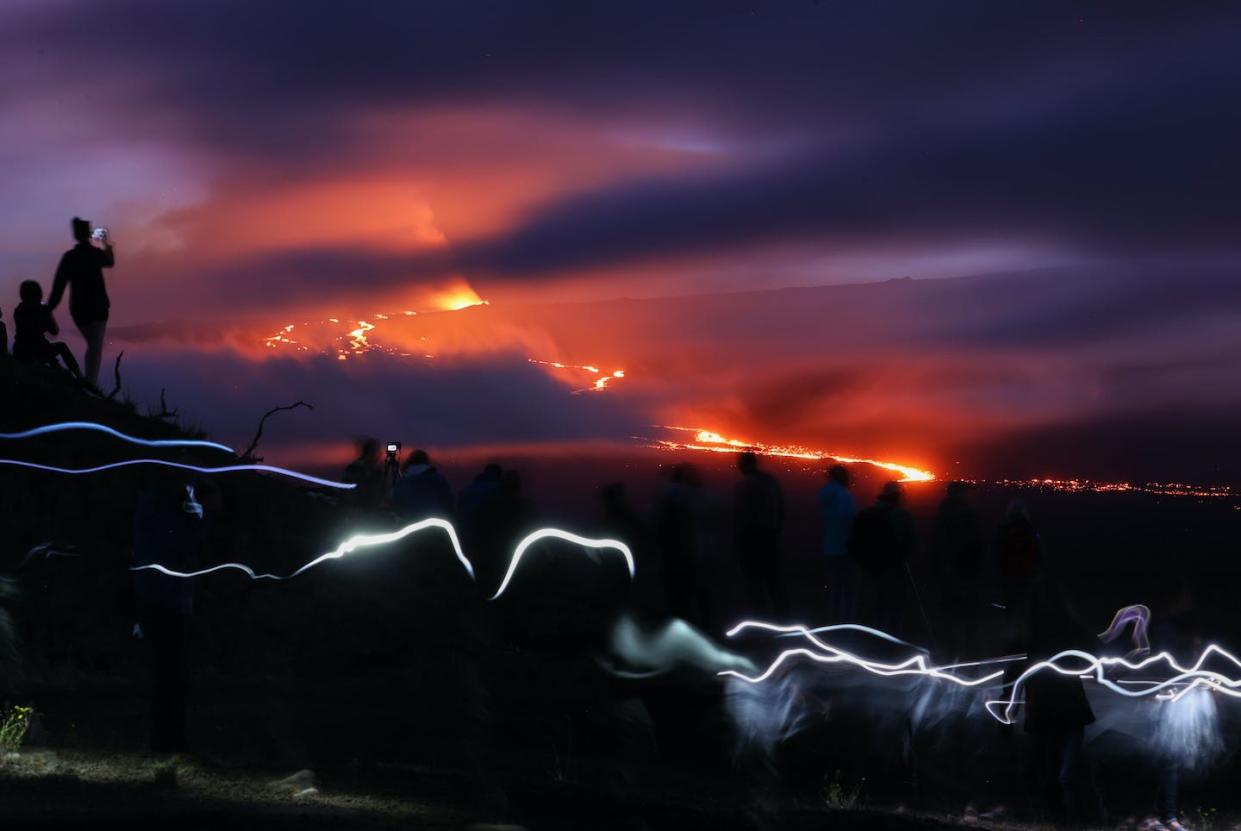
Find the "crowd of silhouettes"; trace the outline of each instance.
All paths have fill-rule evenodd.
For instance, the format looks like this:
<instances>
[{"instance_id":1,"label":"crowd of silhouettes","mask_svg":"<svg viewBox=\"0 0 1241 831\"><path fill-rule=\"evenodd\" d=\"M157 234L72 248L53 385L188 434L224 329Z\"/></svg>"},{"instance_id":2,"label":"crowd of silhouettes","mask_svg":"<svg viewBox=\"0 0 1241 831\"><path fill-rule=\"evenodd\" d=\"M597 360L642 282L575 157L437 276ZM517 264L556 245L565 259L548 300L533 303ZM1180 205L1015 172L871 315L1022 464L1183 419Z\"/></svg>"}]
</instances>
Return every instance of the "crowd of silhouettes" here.
<instances>
[{"instance_id":1,"label":"crowd of silhouettes","mask_svg":"<svg viewBox=\"0 0 1241 831\"><path fill-rule=\"evenodd\" d=\"M922 600L911 566L920 545L903 484L894 481L883 484L872 504L858 508L849 467L833 463L815 499L822 543L814 564L826 592L819 596L813 615L830 623L863 621L896 635L912 634L911 599ZM953 656L974 656L987 646L980 639L989 607L1005 610L1010 640L1019 638L1031 610L1029 601L1042 569L1039 535L1022 502L1011 503L989 545L965 482L950 482L935 514L927 547L938 605L936 641ZM424 449L414 449L403 459L383 458L382 445L371 437L358 441L358 455L344 470L343 479L358 486L346 499L350 507L370 512L383 508L405 523L433 516L451 520L465 549L484 571L500 575L514 544L533 528L539 512L523 491L520 473L491 461L457 494ZM698 467L680 462L668 467L648 513L632 506L625 483L611 482L599 487L600 531L627 543L641 567L650 564L663 581L663 611L708 631L715 629L720 550L729 545L718 533L727 511L705 485ZM742 452L736 458L738 476L731 501L732 549L749 613L781 620L791 613L783 548L787 506L779 480L762 467L756 453ZM998 590L989 594L987 576L997 574ZM924 607L917 626L932 627Z\"/></svg>"},{"instance_id":2,"label":"crowd of silhouettes","mask_svg":"<svg viewBox=\"0 0 1241 831\"><path fill-rule=\"evenodd\" d=\"M942 655L967 659L992 654L1023 654L1007 668L1009 679L1068 649L1099 654L1106 646L1076 617L1064 592L1046 573L1041 536L1025 504L1013 500L989 535L966 482L948 482L923 543L936 600L934 626L923 608L918 632L907 610L919 591L912 565L921 549L902 483L885 482L872 503L860 508L849 467L832 463L814 499L820 534L815 560L826 592L813 595L815 622L866 622L898 637L923 639ZM679 619L710 635L720 634L718 574L738 573L747 614L790 623L785 544L786 500L780 483L752 452L738 454L731 503L713 496L697 466L684 462L667 466L648 511L635 507L624 482L609 482L598 488L598 534L623 541L634 553L638 570L662 576L661 608L635 610L626 579L616 580L615 561L573 555L539 578L538 590L494 613L504 623L472 639L480 655L507 639L560 671L598 672L582 655L604 652L613 622L635 619L638 633L653 619ZM540 511L525 492L519 472L490 461L457 492L425 449L413 449L402 459L373 438L362 438L342 477L358 487L345 497L344 511L406 523L433 517L451 520L476 574L473 603L490 596L503 578L516 543L539 525ZM1023 682L1022 709L1032 783L1047 811L1069 822L1107 818L1084 733L1096 719L1079 675L1038 671ZM152 748L171 752L184 750L193 583L142 570L134 575L138 626L152 675ZM177 473L153 475L133 515L133 564L193 569L212 512L209 486ZM1152 633L1161 646L1180 655L1201 647L1188 589L1169 586L1165 615ZM1171 751L1156 752L1154 792L1166 827L1174 827L1183 762ZM16 315L21 355L35 347L26 332L29 308L50 319L34 286ZM422 541L418 563L437 558L458 571L444 541ZM429 589L416 605L435 617ZM615 706L602 686L588 694ZM488 699L484 682L474 681L476 698ZM732 564L721 561L731 531Z\"/></svg>"},{"instance_id":3,"label":"crowd of silhouettes","mask_svg":"<svg viewBox=\"0 0 1241 831\"><path fill-rule=\"evenodd\" d=\"M51 292L45 304L42 284L33 280L22 281L19 290L20 301L13 312L14 331L11 356L21 362L63 367L75 377L83 378L92 386L97 384L110 307L103 270L115 265L115 250L104 229L93 231L90 221L75 217L70 223L75 245L62 255L53 278ZM48 340L48 335L57 336L61 330L53 314L68 290L70 315L87 345L82 367L64 342ZM0 355L10 355L8 328L0 320Z\"/></svg>"}]
</instances>

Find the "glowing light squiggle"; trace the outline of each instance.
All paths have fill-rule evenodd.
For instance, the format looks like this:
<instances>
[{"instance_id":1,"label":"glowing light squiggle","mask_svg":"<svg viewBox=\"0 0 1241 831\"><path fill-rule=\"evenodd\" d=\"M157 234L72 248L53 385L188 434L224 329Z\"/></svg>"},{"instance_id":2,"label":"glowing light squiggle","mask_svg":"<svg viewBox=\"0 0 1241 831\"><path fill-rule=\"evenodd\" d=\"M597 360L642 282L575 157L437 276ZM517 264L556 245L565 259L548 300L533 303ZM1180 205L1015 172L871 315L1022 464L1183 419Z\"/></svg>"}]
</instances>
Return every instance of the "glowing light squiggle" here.
<instances>
[{"instance_id":1,"label":"glowing light squiggle","mask_svg":"<svg viewBox=\"0 0 1241 831\"><path fill-rule=\"evenodd\" d=\"M1241 669L1241 659L1216 644L1211 644L1203 650L1196 662L1189 667L1181 666L1170 653L1163 652L1135 662L1125 658L1103 657L1077 650L1065 650L1044 661L1040 661L1023 671L1012 684L1012 691L1007 699L986 702L987 711L1003 724L1014 724L1014 711L1021 702L1018 697L1020 689L1031 676L1038 672L1049 669L1062 675L1087 677L1113 692L1129 698L1139 698L1153 695L1162 699L1176 701L1197 687L1206 687L1216 692L1241 699L1241 679L1234 679L1217 672L1201 669L1211 655L1218 655ZM1130 671L1137 671L1157 663L1164 663L1177 674L1163 681L1145 682L1149 685L1139 690L1129 690L1104 676L1105 668L1118 666ZM1080 659L1087 664L1083 667L1074 668L1061 666L1063 659ZM1001 705L1004 709L998 713L995 708Z\"/></svg>"},{"instance_id":2,"label":"glowing light squiggle","mask_svg":"<svg viewBox=\"0 0 1241 831\"><path fill-rule=\"evenodd\" d=\"M282 581L295 578L326 561L340 559L360 548L391 544L419 531L429 528L440 528L447 534L458 560L472 580L475 576L473 565L465 554L452 524L445 519L429 518L411 524L390 533L358 534L341 543L337 548L314 559L287 575L278 575L270 573L257 573L250 567L241 563L226 563L191 572L182 572L171 570L161 564L155 563L132 567L130 571L155 570L172 577L183 578L198 577L224 570L239 570L254 580L271 580Z\"/></svg>"},{"instance_id":3,"label":"glowing light squiggle","mask_svg":"<svg viewBox=\"0 0 1241 831\"><path fill-rule=\"evenodd\" d=\"M727 631L730 638L747 628L757 628L784 634L800 634L821 652L803 648L784 650L760 675L752 676L729 670L719 674L730 675L751 683L759 683L768 679L785 663L793 657L807 657L818 663L845 663L884 677L918 675L936 678L968 687L974 687L1002 677L1004 672L998 671L974 678L961 678L929 664L925 653L894 663L871 660L834 646L822 640L809 628L800 624L784 625L746 620ZM897 644L911 646L887 633L855 624L845 624L849 627L865 631Z\"/></svg>"},{"instance_id":4,"label":"glowing light squiggle","mask_svg":"<svg viewBox=\"0 0 1241 831\"><path fill-rule=\"evenodd\" d=\"M241 464L216 467L206 467L159 459L132 459L85 468L67 468L19 460L0 458L0 466L12 466L54 473L72 475L86 475L138 465L150 464L192 471L204 474L213 474L239 472L266 472L300 480L323 487L345 490L357 488L356 484L338 482L280 467L263 464Z\"/></svg>"},{"instance_id":5,"label":"glowing light squiggle","mask_svg":"<svg viewBox=\"0 0 1241 831\"><path fill-rule=\"evenodd\" d=\"M129 435L106 425L92 422L73 421L44 425L23 431L11 433L0 433L0 440L19 440L58 432L87 430L105 433L132 444L153 447L195 447L208 448L234 454L234 449L225 445L205 440L185 439L145 439Z\"/></svg>"},{"instance_id":6,"label":"glowing light squiggle","mask_svg":"<svg viewBox=\"0 0 1241 831\"><path fill-rule=\"evenodd\" d=\"M1241 660L1215 643L1204 649L1192 666L1183 666L1166 651L1135 661L1128 658L1098 656L1079 650L1066 650L1030 666L1011 682L997 685L1011 690L1007 697L983 702L987 712L1003 724L1013 724L1023 685L1036 673L1049 670L1063 675L1089 679L1110 691L1129 698L1153 697L1174 702L1200 686L1234 698L1241 698L1241 680L1202 667L1216 654L1241 670ZM922 653L901 661L886 662L869 659L827 643L815 634L842 629L862 631L899 645L918 648L882 631L855 624L848 624L812 629L799 624L783 625L744 620L726 633L731 637L746 629L757 628L783 635L799 635L809 641L813 648L801 647L782 651L759 675L747 675L730 669L720 673L752 683L760 683L770 678L783 666L794 658L805 658L820 664L846 664L882 677L913 675L938 679L966 687L975 687L1002 680L1004 672L997 671L974 677L963 677L949 671L969 667L977 667L1027 660L1026 655L1011 655L941 666L930 665ZM1141 681L1141 689L1126 689L1122 684L1135 682L1113 681L1105 675L1108 668L1119 667L1130 672L1137 672L1157 664L1166 665L1174 674L1168 679ZM1116 634L1132 621L1141 620L1146 607L1130 606L1118 612L1107 632Z\"/></svg>"},{"instance_id":7,"label":"glowing light squiggle","mask_svg":"<svg viewBox=\"0 0 1241 831\"><path fill-rule=\"evenodd\" d=\"M515 550L506 573L499 587L491 599L495 600L505 591L515 572L521 559L529 547L543 539L550 538L560 539L591 549L610 549L618 551L625 559L630 578L635 576L635 562L631 551L625 543L614 539L592 539L555 528L544 528L530 534L521 541Z\"/></svg>"},{"instance_id":8,"label":"glowing light squiggle","mask_svg":"<svg viewBox=\"0 0 1241 831\"><path fill-rule=\"evenodd\" d=\"M349 538L332 551L321 555L286 575L259 573L243 563L225 563L190 572L175 571L157 563L130 567L130 571L153 570L171 577L192 578L227 570L241 571L253 580L268 580L283 581L296 578L326 561L341 559L357 549L391 544L427 528L439 528L447 534L458 560L471 579L475 579L474 567L463 550L454 527L448 520L437 518L426 518L392 532L372 534L359 534ZM515 548L503 580L491 600L498 599L506 590L526 551L542 539L553 538L564 540L586 548L616 550L625 558L631 580L636 572L631 550L621 541L610 539L593 539L555 528L544 528L527 535Z\"/></svg>"}]
</instances>

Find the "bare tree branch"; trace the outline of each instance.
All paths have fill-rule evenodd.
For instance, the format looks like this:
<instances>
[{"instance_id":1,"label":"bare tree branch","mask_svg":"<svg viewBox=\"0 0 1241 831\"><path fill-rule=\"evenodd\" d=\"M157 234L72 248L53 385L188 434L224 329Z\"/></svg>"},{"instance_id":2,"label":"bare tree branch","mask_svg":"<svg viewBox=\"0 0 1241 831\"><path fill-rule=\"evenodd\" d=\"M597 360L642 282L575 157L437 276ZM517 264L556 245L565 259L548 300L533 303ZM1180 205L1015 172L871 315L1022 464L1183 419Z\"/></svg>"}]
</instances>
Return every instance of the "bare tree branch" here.
<instances>
[{"instance_id":1,"label":"bare tree branch","mask_svg":"<svg viewBox=\"0 0 1241 831\"><path fill-rule=\"evenodd\" d=\"M277 412L293 410L302 407L313 411L313 406L299 399L298 401L290 405L276 407L266 412L260 420L255 434L250 444L241 456L242 460L251 463L259 462L263 458L253 455L262 436L266 420Z\"/></svg>"},{"instance_id":2,"label":"bare tree branch","mask_svg":"<svg viewBox=\"0 0 1241 831\"><path fill-rule=\"evenodd\" d=\"M175 419L179 414L178 410L169 410L166 403L165 392L165 388L161 388L160 399L161 408L159 413L153 414L153 417L161 419L171 418Z\"/></svg>"},{"instance_id":3,"label":"bare tree branch","mask_svg":"<svg viewBox=\"0 0 1241 831\"><path fill-rule=\"evenodd\" d=\"M122 384L120 368L121 363L124 353L123 349L117 356L114 367L114 373L115 383L114 387L106 397L109 401L114 400L121 389Z\"/></svg>"}]
</instances>

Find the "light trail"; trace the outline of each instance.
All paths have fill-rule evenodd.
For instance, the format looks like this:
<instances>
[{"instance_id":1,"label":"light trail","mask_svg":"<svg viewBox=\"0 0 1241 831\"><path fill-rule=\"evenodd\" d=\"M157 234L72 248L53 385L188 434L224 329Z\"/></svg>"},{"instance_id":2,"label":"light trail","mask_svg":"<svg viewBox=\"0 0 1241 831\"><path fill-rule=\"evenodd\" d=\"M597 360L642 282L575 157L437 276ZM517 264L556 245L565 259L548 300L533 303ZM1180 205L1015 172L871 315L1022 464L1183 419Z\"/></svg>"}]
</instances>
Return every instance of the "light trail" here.
<instances>
[{"instance_id":1,"label":"light trail","mask_svg":"<svg viewBox=\"0 0 1241 831\"><path fill-rule=\"evenodd\" d=\"M819 652L803 648L785 650L758 676L750 676L734 671L723 671L720 675L730 675L751 683L760 683L768 679L785 663L793 657L808 657L819 663L845 663L884 677L915 675L937 678L968 687L974 687L1002 677L1004 672L998 671L974 678L965 678L946 672L941 668L929 665L925 654L919 654L902 661L891 663L867 659L823 641L809 628L800 624L784 625L748 620L735 625L727 634L730 638L746 629L757 628L784 634L799 634L815 646ZM912 646L887 633L855 624L846 624L846 626L863 630L900 645Z\"/></svg>"},{"instance_id":2,"label":"light trail","mask_svg":"<svg viewBox=\"0 0 1241 831\"><path fill-rule=\"evenodd\" d=\"M512 578L523 556L530 546L545 538L556 538L592 549L610 549L618 551L625 559L631 581L635 575L635 562L632 554L626 543L613 539L592 539L555 528L544 528L530 534L521 541L515 550L501 584L491 599L495 600L504 592Z\"/></svg>"},{"instance_id":3,"label":"light trail","mask_svg":"<svg viewBox=\"0 0 1241 831\"><path fill-rule=\"evenodd\" d=\"M1039 672L1051 670L1062 675L1088 679L1108 690L1128 698L1156 697L1161 700L1177 701L1199 686L1235 698L1241 698L1241 679L1203 668L1213 656L1218 656L1241 670L1241 660L1216 643L1205 648L1193 664L1185 667L1166 651L1136 661L1125 657L1098 656L1079 650L1066 650L1028 667L1012 681L996 684L1001 689L1010 688L1009 696L983 702L987 712L1004 725L1015 723L1014 712L1021 703L1020 694L1029 678ZM884 632L853 623L813 629L798 624L784 625L744 620L726 633L730 638L746 629L756 628L784 635L801 635L813 648L802 647L781 651L762 673L754 675L728 670L718 673L756 684L767 680L794 658L805 658L819 664L843 664L861 669L881 677L912 675L947 681L963 687L978 687L1003 680L1003 670L973 677L956 675L951 670L1028 660L1026 655L1011 655L939 666L928 663L924 654L918 654L901 661L885 662L864 657L830 644L818 637L816 633L843 630L858 630L913 649L918 648ZM1107 669L1120 668L1127 672L1139 672L1156 665L1166 665L1174 675L1163 680L1115 681L1106 676ZM1130 606L1119 611L1105 634L1118 635L1130 621L1141 621L1142 606ZM1141 688L1126 689L1125 684Z\"/></svg>"},{"instance_id":4,"label":"light trail","mask_svg":"<svg viewBox=\"0 0 1241 831\"><path fill-rule=\"evenodd\" d=\"M812 460L829 460L852 464L864 464L900 474L902 482L929 482L937 479L934 473L911 466L880 460L847 456L796 445L768 445L758 442L751 442L727 437L715 432L697 428L662 425L663 429L694 433L693 441L681 442L669 440L658 440L655 446L664 449L701 451L721 453L734 453L747 450L761 455Z\"/></svg>"},{"instance_id":5,"label":"light trail","mask_svg":"<svg viewBox=\"0 0 1241 831\"><path fill-rule=\"evenodd\" d=\"M356 484L338 482L280 467L263 464L241 464L216 467L206 467L159 459L132 459L85 468L67 468L19 460L0 458L0 466L10 466L68 475L86 475L134 466L148 464L175 468L205 474L214 474L238 472L265 472L296 479L324 487L345 490L356 489Z\"/></svg>"},{"instance_id":6,"label":"light trail","mask_svg":"<svg viewBox=\"0 0 1241 831\"><path fill-rule=\"evenodd\" d=\"M225 445L205 440L187 439L145 439L129 435L106 425L93 422L73 421L44 425L15 433L0 433L0 440L20 440L37 436L69 431L92 431L105 433L128 443L151 447L194 447L214 449L235 455L235 450Z\"/></svg>"},{"instance_id":7,"label":"light trail","mask_svg":"<svg viewBox=\"0 0 1241 831\"><path fill-rule=\"evenodd\" d=\"M171 577L182 578L195 578L226 570L240 571L253 580L287 581L297 577L327 561L341 559L359 549L392 544L420 531L436 527L447 534L457 559L471 579L476 579L474 567L463 550L454 527L447 519L428 518L410 524L393 532L355 535L343 542L335 549L317 557L287 575L257 572L251 567L243 563L229 562L190 572L175 571L157 563L130 567L130 571L154 570ZM630 578L634 577L636 567L629 547L619 540L587 538L558 528L543 528L530 533L518 543L511 557L505 576L497 590L490 599L495 601L506 591L526 551L541 540L551 538L560 539L590 549L608 549L618 551L625 560Z\"/></svg>"},{"instance_id":8,"label":"light trail","mask_svg":"<svg viewBox=\"0 0 1241 831\"><path fill-rule=\"evenodd\" d=\"M782 636L800 635L804 632L813 635L839 631L856 631L876 637L897 645L904 646L925 654L929 654L929 650L923 647L915 645L875 628L861 624L849 623L827 625L807 629L799 625L783 626L756 621L743 621L725 633L729 637L733 637L748 628L761 628L779 631Z\"/></svg>"},{"instance_id":9,"label":"light trail","mask_svg":"<svg viewBox=\"0 0 1241 831\"><path fill-rule=\"evenodd\" d=\"M1131 622L1134 628L1132 638L1134 649L1130 654L1145 654L1150 652L1150 644L1148 634L1149 623L1151 615L1150 609L1141 603L1121 608L1117 611L1108 627L1098 637L1103 643L1110 643L1119 637Z\"/></svg>"},{"instance_id":10,"label":"light trail","mask_svg":"<svg viewBox=\"0 0 1241 831\"><path fill-rule=\"evenodd\" d=\"M1012 692L1007 699L986 702L987 711L1003 724L1011 725L1015 722L1014 711L1021 702L1018 697L1021 688L1030 677L1038 672L1049 669L1062 675L1088 678L1113 692L1128 698L1139 698L1153 695L1162 700L1176 701L1198 687L1205 687L1233 698L1241 698L1241 679L1234 679L1219 673L1201 668L1212 655L1218 655L1241 669L1241 660L1218 645L1212 644L1203 650L1196 662L1189 667L1181 666L1170 653L1163 652L1135 662L1122 658L1096 656L1079 650L1065 650L1026 669L1012 682ZM1177 674L1163 681L1151 683L1142 689L1130 690L1105 676L1105 669L1118 666L1133 673L1157 663L1164 663ZM1085 667L1064 667L1059 663L1066 659L1078 659L1085 662ZM1001 705L1004 709L999 712L995 709Z\"/></svg>"},{"instance_id":11,"label":"light trail","mask_svg":"<svg viewBox=\"0 0 1241 831\"><path fill-rule=\"evenodd\" d=\"M130 571L154 570L172 577L183 578L198 577L224 570L238 570L246 574L253 580L268 580L283 581L295 578L326 561L341 559L359 549L390 544L401 540L417 532L430 528L440 528L447 534L458 560L472 580L476 578L472 564L465 554L452 524L446 520L438 518L429 518L411 524L390 533L359 534L349 538L332 551L323 554L287 575L278 575L271 573L256 573L251 567L241 563L225 563L192 572L178 572L156 563L131 567Z\"/></svg>"}]
</instances>

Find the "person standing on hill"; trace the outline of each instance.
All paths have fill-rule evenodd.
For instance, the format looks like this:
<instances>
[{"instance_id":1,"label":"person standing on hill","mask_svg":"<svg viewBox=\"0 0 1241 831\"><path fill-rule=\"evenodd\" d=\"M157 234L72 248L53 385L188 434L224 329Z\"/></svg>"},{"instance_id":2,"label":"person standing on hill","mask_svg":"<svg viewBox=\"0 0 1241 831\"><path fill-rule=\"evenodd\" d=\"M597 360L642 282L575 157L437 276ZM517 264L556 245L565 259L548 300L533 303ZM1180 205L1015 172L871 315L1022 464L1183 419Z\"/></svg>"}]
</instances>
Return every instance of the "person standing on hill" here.
<instances>
[{"instance_id":1,"label":"person standing on hill","mask_svg":"<svg viewBox=\"0 0 1241 831\"><path fill-rule=\"evenodd\" d=\"M188 750L186 735L186 707L190 681L190 657L194 592L194 580L170 576L151 566L160 566L175 571L190 571L197 563L206 538L207 511L203 503L219 502L207 485L207 497L200 501L198 488L204 485L177 474L157 474L139 498L133 518L132 559L137 619L133 635L144 643L151 680L151 749L158 753L178 753Z\"/></svg>"},{"instance_id":2,"label":"person standing on hill","mask_svg":"<svg viewBox=\"0 0 1241 831\"><path fill-rule=\"evenodd\" d=\"M850 555L857 563L864 576L864 581L873 599L874 619L876 625L890 634L900 635L905 597L905 579L907 564L915 548L915 535L912 517L904 505L904 488L894 481L884 484L875 504L858 513L848 542Z\"/></svg>"},{"instance_id":3,"label":"person standing on hill","mask_svg":"<svg viewBox=\"0 0 1241 831\"><path fill-rule=\"evenodd\" d=\"M416 449L410 453L401 476L394 485L393 504L398 515L405 521L418 521L431 517L452 520L454 512L454 496L448 481L438 469L432 465L426 450Z\"/></svg>"},{"instance_id":4,"label":"person standing on hill","mask_svg":"<svg viewBox=\"0 0 1241 831\"><path fill-rule=\"evenodd\" d=\"M734 505L734 540L751 605L756 612L785 616L789 610L780 572L780 546L785 512L783 496L779 483L773 476L759 469L757 455L748 451L740 454L736 465L742 477L735 490Z\"/></svg>"},{"instance_id":5,"label":"person standing on hill","mask_svg":"<svg viewBox=\"0 0 1241 831\"><path fill-rule=\"evenodd\" d=\"M1008 506L1006 514L997 531L995 546L996 569L999 575L1002 603L1011 613L1024 614L1022 610L1041 571L1042 563L1042 542L1038 531L1025 504L1018 500L1013 500Z\"/></svg>"},{"instance_id":6,"label":"person standing on hill","mask_svg":"<svg viewBox=\"0 0 1241 831\"><path fill-rule=\"evenodd\" d=\"M828 592L829 623L849 622L853 615L857 580L855 564L848 554L848 539L856 513L856 504L850 489L850 471L842 464L833 464L827 471L827 483L820 489L817 499L822 528L822 553Z\"/></svg>"},{"instance_id":7,"label":"person standing on hill","mask_svg":"<svg viewBox=\"0 0 1241 831\"><path fill-rule=\"evenodd\" d=\"M63 255L57 268L47 306L53 312L60 302L66 289L70 292L70 314L86 342L84 361L84 377L92 386L97 383L110 308L110 303L102 271L115 265L114 249L105 232L100 236L101 247L93 246L90 221L75 217L71 223L75 246Z\"/></svg>"},{"instance_id":8,"label":"person standing on hill","mask_svg":"<svg viewBox=\"0 0 1241 831\"><path fill-rule=\"evenodd\" d=\"M372 510L378 508L385 498L386 484L385 469L381 458L379 441L371 436L357 440L358 455L345 469L342 481L356 485L355 489L350 495L350 504L361 509Z\"/></svg>"},{"instance_id":9,"label":"person standing on hill","mask_svg":"<svg viewBox=\"0 0 1241 831\"><path fill-rule=\"evenodd\" d=\"M948 483L944 500L940 504L933 528L931 549L939 580L941 602L948 622L948 644L954 657L972 656L978 650L983 599L982 580L985 550L976 512L967 497L968 484L958 481Z\"/></svg>"}]
</instances>

